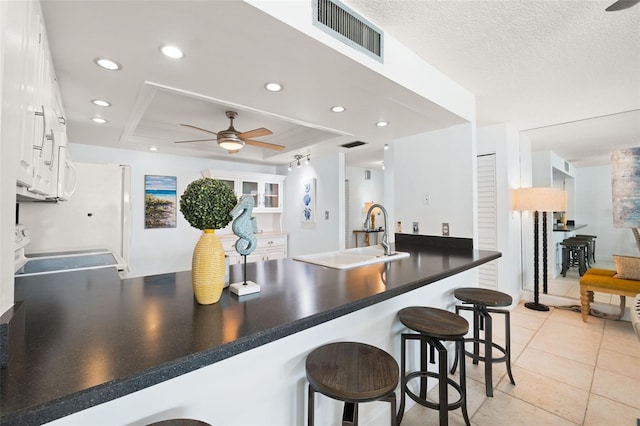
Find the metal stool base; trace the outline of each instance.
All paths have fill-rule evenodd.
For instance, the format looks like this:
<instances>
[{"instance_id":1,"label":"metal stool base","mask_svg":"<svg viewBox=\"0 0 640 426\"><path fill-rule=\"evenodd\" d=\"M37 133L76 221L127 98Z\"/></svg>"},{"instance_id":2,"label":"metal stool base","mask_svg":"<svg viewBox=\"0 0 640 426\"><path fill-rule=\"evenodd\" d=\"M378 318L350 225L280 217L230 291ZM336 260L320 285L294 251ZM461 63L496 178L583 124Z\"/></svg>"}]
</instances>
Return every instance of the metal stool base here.
<instances>
[{"instance_id":1,"label":"metal stool base","mask_svg":"<svg viewBox=\"0 0 640 426\"><path fill-rule=\"evenodd\" d=\"M485 388L487 396L493 397L493 388L492 365L499 362L505 362L507 371L511 384L516 384L511 371L511 354L510 331L510 312L506 310L492 308L488 308L483 305L472 305L470 306L456 305L456 314L461 310L472 311L474 315L473 328L474 336L471 338L465 338L463 342L473 342L473 352L464 350L464 354L472 359L474 365L481 361L485 363ZM492 319L490 313L495 313L505 315L505 346L503 347L497 344L492 341ZM503 356L494 359L492 349L495 348L502 352ZM458 353L457 350L451 373L455 373L458 361ZM484 344L484 356L479 354L479 348L480 344ZM481 340L479 332L484 329L485 333L485 338Z\"/></svg>"},{"instance_id":2,"label":"metal stool base","mask_svg":"<svg viewBox=\"0 0 640 426\"><path fill-rule=\"evenodd\" d=\"M428 408L439 410L439 426L448 426L448 411L454 410L458 408L462 409L463 417L466 425L470 426L466 403L466 382L464 358L460 365L460 379L459 383L448 377L447 351L440 339L429 335L413 333L401 333L401 397L397 420L397 424L401 423L404 412L406 395L419 404ZM406 373L406 346L407 340L419 340L421 352L421 371ZM426 399L428 377L438 379L438 402L433 402ZM431 348L432 362L433 363L434 348L438 353L438 372L429 372L427 366L427 347ZM408 381L420 377L420 395L417 395L408 388ZM449 384L459 393L459 399L453 402L448 403L448 388ZM464 346L463 339L446 339L455 342L457 358L458 352L464 357Z\"/></svg>"}]
</instances>

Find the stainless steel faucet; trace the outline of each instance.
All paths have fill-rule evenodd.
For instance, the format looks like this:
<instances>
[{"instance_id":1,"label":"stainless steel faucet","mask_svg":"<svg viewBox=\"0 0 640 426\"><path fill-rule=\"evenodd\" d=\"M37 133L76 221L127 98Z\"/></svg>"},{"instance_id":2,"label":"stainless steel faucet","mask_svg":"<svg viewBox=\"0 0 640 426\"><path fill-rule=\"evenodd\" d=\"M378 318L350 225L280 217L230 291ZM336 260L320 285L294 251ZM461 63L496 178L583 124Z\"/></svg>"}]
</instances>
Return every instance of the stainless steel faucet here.
<instances>
[{"instance_id":1,"label":"stainless steel faucet","mask_svg":"<svg viewBox=\"0 0 640 426\"><path fill-rule=\"evenodd\" d=\"M387 257L391 255L390 245L388 237L388 216L385 207L380 204L375 203L370 206L366 215L364 226L365 229L369 229L370 223L370 218L372 210L377 207L383 212L384 224L384 231L380 245L384 248L384 253Z\"/></svg>"}]
</instances>

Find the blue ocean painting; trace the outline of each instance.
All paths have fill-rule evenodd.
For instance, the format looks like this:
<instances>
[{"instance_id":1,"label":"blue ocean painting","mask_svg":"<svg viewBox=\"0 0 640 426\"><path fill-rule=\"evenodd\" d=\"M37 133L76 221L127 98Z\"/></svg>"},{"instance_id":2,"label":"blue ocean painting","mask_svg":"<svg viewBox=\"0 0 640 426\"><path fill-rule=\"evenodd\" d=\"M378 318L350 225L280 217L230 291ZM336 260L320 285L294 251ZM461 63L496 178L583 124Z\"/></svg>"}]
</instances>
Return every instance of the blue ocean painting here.
<instances>
[{"instance_id":1,"label":"blue ocean painting","mask_svg":"<svg viewBox=\"0 0 640 426\"><path fill-rule=\"evenodd\" d=\"M612 197L613 217L614 227L619 228L629 228L640 227L640 147L625 149L612 152L611 157Z\"/></svg>"},{"instance_id":2,"label":"blue ocean painting","mask_svg":"<svg viewBox=\"0 0 640 426\"><path fill-rule=\"evenodd\" d=\"M145 175L145 228L176 228L176 223L177 199L176 194L177 182L177 178L173 176Z\"/></svg>"}]
</instances>

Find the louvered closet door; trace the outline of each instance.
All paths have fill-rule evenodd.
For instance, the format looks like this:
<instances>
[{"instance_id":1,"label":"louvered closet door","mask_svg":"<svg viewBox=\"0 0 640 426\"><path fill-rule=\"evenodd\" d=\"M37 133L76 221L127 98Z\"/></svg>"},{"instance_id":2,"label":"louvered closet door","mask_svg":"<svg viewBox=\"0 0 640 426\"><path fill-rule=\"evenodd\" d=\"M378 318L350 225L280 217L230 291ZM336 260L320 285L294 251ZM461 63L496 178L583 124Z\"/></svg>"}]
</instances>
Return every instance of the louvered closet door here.
<instances>
[{"instance_id":1,"label":"louvered closet door","mask_svg":"<svg viewBox=\"0 0 640 426\"><path fill-rule=\"evenodd\" d=\"M478 227L479 249L484 250L492 250L497 251L497 228L496 167L495 154L479 155L477 161L478 211ZM486 288L497 289L498 285L497 277L498 279L497 261L484 264L479 267L479 280L481 287Z\"/></svg>"}]
</instances>

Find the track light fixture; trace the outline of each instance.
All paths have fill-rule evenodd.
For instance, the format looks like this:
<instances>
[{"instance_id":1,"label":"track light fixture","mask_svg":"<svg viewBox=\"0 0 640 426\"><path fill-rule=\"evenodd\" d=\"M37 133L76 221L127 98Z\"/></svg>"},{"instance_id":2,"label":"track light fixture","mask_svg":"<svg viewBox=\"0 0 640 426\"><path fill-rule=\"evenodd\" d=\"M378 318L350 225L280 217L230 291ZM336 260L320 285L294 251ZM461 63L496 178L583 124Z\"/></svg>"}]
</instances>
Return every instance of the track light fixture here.
<instances>
[{"instance_id":1,"label":"track light fixture","mask_svg":"<svg viewBox=\"0 0 640 426\"><path fill-rule=\"evenodd\" d=\"M302 165L300 160L305 159L304 162L305 166L310 164L310 155L301 155L297 154L295 155L294 156L294 161L290 162L288 167L288 171L292 170L294 163L298 169Z\"/></svg>"}]
</instances>

